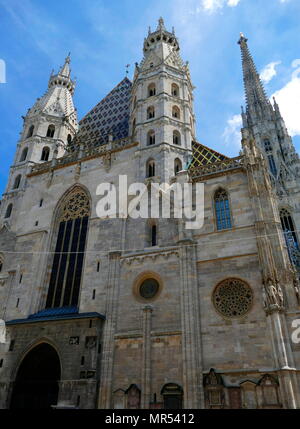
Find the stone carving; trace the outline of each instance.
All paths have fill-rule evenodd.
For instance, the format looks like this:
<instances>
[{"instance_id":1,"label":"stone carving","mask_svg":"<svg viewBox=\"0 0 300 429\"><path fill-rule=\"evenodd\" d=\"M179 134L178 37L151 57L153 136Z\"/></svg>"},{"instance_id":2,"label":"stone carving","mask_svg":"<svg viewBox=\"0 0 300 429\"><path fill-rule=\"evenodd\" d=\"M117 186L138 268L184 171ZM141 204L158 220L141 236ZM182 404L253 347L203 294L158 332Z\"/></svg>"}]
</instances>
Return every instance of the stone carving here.
<instances>
[{"instance_id":1,"label":"stone carving","mask_svg":"<svg viewBox=\"0 0 300 429\"><path fill-rule=\"evenodd\" d=\"M66 221L75 219L85 217L90 215L90 205L89 200L86 194L82 188L76 187L66 198L61 208L60 217L60 221Z\"/></svg>"},{"instance_id":2,"label":"stone carving","mask_svg":"<svg viewBox=\"0 0 300 429\"><path fill-rule=\"evenodd\" d=\"M271 278L267 278L263 283L263 291L262 289L263 301L264 308L267 312L271 312L275 310L282 310L284 307L284 298L283 293L281 287L278 282L273 281Z\"/></svg>"},{"instance_id":3,"label":"stone carving","mask_svg":"<svg viewBox=\"0 0 300 429\"><path fill-rule=\"evenodd\" d=\"M86 336L85 343L85 347L88 349L92 349L96 347L97 341L97 337L95 336L88 336L87 338Z\"/></svg>"}]
</instances>

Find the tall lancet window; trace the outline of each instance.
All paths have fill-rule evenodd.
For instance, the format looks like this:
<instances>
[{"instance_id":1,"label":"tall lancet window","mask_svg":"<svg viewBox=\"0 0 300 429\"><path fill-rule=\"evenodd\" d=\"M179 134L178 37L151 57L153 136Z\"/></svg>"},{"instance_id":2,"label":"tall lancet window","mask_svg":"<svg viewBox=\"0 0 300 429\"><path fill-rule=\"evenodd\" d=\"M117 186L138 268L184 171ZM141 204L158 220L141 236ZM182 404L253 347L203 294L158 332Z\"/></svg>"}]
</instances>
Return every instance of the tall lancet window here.
<instances>
[{"instance_id":1,"label":"tall lancet window","mask_svg":"<svg viewBox=\"0 0 300 429\"><path fill-rule=\"evenodd\" d=\"M77 187L68 195L62 203L58 211L56 224L57 232L57 238L46 304L46 308L70 306L77 306L79 297L80 286L82 274L85 249L89 216L90 216L90 205L88 197L82 188Z\"/></svg>"},{"instance_id":2,"label":"tall lancet window","mask_svg":"<svg viewBox=\"0 0 300 429\"><path fill-rule=\"evenodd\" d=\"M299 247L297 235L295 229L293 220L291 215L289 211L285 209L281 209L280 212L280 217L282 228L285 234L285 235L287 241L292 240L295 247L298 249Z\"/></svg>"},{"instance_id":3,"label":"tall lancet window","mask_svg":"<svg viewBox=\"0 0 300 429\"><path fill-rule=\"evenodd\" d=\"M230 208L228 195L226 191L224 189L221 189L217 190L214 197L215 207L216 217L216 221L217 229L220 230L227 229L232 227Z\"/></svg>"}]
</instances>

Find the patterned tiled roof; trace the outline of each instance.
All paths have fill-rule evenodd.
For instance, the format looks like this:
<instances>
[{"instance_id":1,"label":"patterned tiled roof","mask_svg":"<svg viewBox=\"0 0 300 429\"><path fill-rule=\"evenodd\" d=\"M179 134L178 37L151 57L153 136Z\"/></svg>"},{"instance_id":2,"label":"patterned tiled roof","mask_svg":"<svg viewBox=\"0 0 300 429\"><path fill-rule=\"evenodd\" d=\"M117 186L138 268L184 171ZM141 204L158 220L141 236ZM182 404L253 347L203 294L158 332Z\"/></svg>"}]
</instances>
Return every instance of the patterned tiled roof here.
<instances>
[{"instance_id":1,"label":"patterned tiled roof","mask_svg":"<svg viewBox=\"0 0 300 429\"><path fill-rule=\"evenodd\" d=\"M190 164L189 163L189 168L193 168L220 161L222 161L229 158L222 154L214 150L207 147L200 143L192 141L192 145L193 153L193 158Z\"/></svg>"},{"instance_id":2,"label":"patterned tiled roof","mask_svg":"<svg viewBox=\"0 0 300 429\"><path fill-rule=\"evenodd\" d=\"M108 134L113 134L113 140L117 140L128 137L129 125L129 117L131 90L132 84L130 80L126 77L103 99L88 113L83 118L79 123L79 130L74 143L82 143L87 146L91 146L95 147L108 142Z\"/></svg>"}]
</instances>

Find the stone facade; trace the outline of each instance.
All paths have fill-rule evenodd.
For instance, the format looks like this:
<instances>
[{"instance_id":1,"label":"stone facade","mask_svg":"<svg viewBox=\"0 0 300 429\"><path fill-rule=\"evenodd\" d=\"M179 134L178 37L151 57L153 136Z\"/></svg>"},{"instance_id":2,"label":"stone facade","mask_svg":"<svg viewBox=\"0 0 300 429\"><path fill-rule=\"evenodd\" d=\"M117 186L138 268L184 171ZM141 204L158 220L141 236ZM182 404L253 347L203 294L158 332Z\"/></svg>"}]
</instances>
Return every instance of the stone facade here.
<instances>
[{"instance_id":1,"label":"stone facade","mask_svg":"<svg viewBox=\"0 0 300 429\"><path fill-rule=\"evenodd\" d=\"M276 103L272 106L265 95L244 36L240 38L248 110L243 112L242 151L239 157L231 159L196 142L193 91L188 64L181 60L178 41L174 32L168 32L160 18L156 31L149 33L144 43L144 59L136 66L133 83L126 78L78 124L72 98L75 83L70 78L69 57L57 75L51 75L47 92L26 114L23 130L1 205L0 222L0 316L6 323L6 344L0 344L0 408L10 408L17 387L24 386L24 361L43 343L54 349L60 363L56 407L101 408L300 408L299 382L300 348L291 341L293 320L299 317L298 265L298 228L300 224L299 161ZM119 175L127 176L127 182L204 183L204 223L201 229L185 230L181 219L101 218L97 217L98 185L105 182L120 187ZM294 224L291 230L283 229L281 209L287 210ZM81 225L78 233L83 238L84 219L88 219L86 238L80 242L75 239L77 222ZM85 211L79 196L88 201ZM219 193L223 199L219 206L215 196ZM118 107L121 111L118 124L116 117ZM26 380L34 379L34 370ZM225 215L227 224L221 227ZM58 252L60 239L64 243ZM83 255L82 268L78 260Z\"/></svg>"}]
</instances>

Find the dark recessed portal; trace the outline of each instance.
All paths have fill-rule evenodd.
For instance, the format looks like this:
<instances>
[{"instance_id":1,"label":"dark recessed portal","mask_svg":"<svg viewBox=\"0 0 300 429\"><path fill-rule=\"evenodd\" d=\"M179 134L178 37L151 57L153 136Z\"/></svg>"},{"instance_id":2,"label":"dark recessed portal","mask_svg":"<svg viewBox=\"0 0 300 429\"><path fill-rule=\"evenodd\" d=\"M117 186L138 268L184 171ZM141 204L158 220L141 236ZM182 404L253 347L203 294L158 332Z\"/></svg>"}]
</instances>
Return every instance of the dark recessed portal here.
<instances>
[{"instance_id":1,"label":"dark recessed portal","mask_svg":"<svg viewBox=\"0 0 300 429\"><path fill-rule=\"evenodd\" d=\"M53 347L46 343L42 343L34 348L26 355L19 368L13 390L10 408L14 409L18 408L41 409L45 409L57 404L59 388L58 382L61 375L59 356Z\"/></svg>"}]
</instances>

